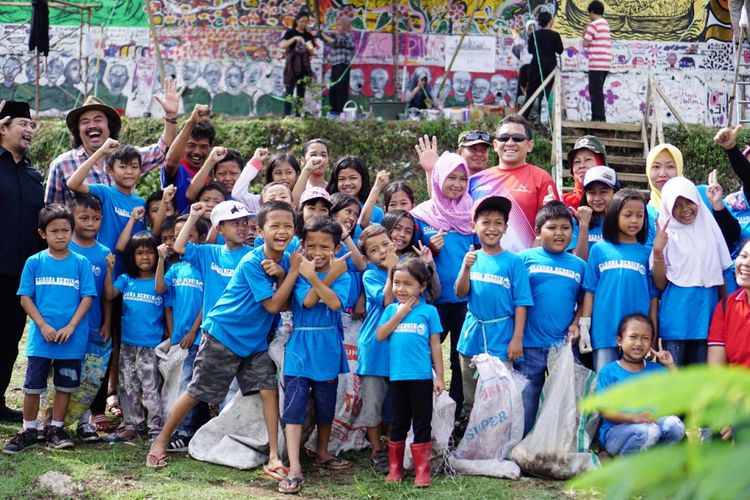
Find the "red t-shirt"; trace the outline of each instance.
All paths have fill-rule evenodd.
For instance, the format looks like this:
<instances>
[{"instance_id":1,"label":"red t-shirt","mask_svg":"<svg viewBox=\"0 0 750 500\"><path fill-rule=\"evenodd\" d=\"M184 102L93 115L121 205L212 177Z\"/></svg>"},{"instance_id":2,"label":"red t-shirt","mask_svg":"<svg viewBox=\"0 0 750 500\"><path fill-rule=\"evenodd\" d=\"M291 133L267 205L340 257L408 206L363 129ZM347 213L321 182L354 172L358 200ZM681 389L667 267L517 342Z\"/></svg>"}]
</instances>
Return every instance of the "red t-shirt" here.
<instances>
[{"instance_id":1,"label":"red t-shirt","mask_svg":"<svg viewBox=\"0 0 750 500\"><path fill-rule=\"evenodd\" d=\"M750 305L746 288L742 288L727 297L725 308L721 301L716 306L710 326L708 340L708 346L724 346L729 364L750 368Z\"/></svg>"}]
</instances>

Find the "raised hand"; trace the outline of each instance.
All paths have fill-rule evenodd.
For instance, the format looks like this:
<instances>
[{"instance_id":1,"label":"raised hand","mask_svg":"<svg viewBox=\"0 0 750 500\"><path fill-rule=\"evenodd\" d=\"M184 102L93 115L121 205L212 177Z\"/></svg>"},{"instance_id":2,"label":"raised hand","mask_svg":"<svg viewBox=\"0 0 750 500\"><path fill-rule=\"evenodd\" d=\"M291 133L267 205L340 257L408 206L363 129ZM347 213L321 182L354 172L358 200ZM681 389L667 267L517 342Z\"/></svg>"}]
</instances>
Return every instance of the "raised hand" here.
<instances>
[{"instance_id":1,"label":"raised hand","mask_svg":"<svg viewBox=\"0 0 750 500\"><path fill-rule=\"evenodd\" d=\"M108 155L112 153L119 148L120 144L118 141L112 138L108 138L105 142L100 148L99 150L103 155Z\"/></svg>"},{"instance_id":2,"label":"raised hand","mask_svg":"<svg viewBox=\"0 0 750 500\"><path fill-rule=\"evenodd\" d=\"M134 207L131 212L131 219L138 221L142 219L144 217L145 213L145 209L142 205L138 207Z\"/></svg>"},{"instance_id":3,"label":"raised hand","mask_svg":"<svg viewBox=\"0 0 750 500\"><path fill-rule=\"evenodd\" d=\"M716 144L726 150L733 148L736 144L738 134L742 127L742 124L738 124L735 128L726 127L719 130L713 139Z\"/></svg>"},{"instance_id":4,"label":"raised hand","mask_svg":"<svg viewBox=\"0 0 750 500\"><path fill-rule=\"evenodd\" d=\"M424 246L420 240L418 246L412 246L413 250L425 264L430 264L434 262L434 258L433 257L432 252L428 246Z\"/></svg>"},{"instance_id":5,"label":"raised hand","mask_svg":"<svg viewBox=\"0 0 750 500\"><path fill-rule=\"evenodd\" d=\"M290 256L290 272L299 272L299 268L301 263L305 259L301 252L301 248L297 248Z\"/></svg>"},{"instance_id":6,"label":"raised hand","mask_svg":"<svg viewBox=\"0 0 750 500\"><path fill-rule=\"evenodd\" d=\"M167 245L163 243L164 244L161 244L157 247L158 257L161 261L162 260L166 259L168 253L168 249Z\"/></svg>"},{"instance_id":7,"label":"raised hand","mask_svg":"<svg viewBox=\"0 0 750 500\"><path fill-rule=\"evenodd\" d=\"M305 256L299 266L299 273L308 280L312 278L315 274L315 265L313 260L308 260Z\"/></svg>"},{"instance_id":8,"label":"raised hand","mask_svg":"<svg viewBox=\"0 0 750 500\"><path fill-rule=\"evenodd\" d=\"M419 158L420 164L425 172L431 173L437 160L439 157L437 139L434 135L431 140L428 135L425 135L418 139L418 144L414 147Z\"/></svg>"},{"instance_id":9,"label":"raised hand","mask_svg":"<svg viewBox=\"0 0 750 500\"><path fill-rule=\"evenodd\" d=\"M719 211L724 209L725 207L723 203L723 190L721 185L719 184L717 170L715 169L709 174L706 192L708 198L714 211Z\"/></svg>"},{"instance_id":10,"label":"raised hand","mask_svg":"<svg viewBox=\"0 0 750 500\"><path fill-rule=\"evenodd\" d=\"M578 221L580 227L589 227L593 213L593 211L590 207L586 206L579 206L575 213L576 218Z\"/></svg>"},{"instance_id":11,"label":"raised hand","mask_svg":"<svg viewBox=\"0 0 750 500\"><path fill-rule=\"evenodd\" d=\"M257 160L261 162L265 162L268 158L270 154L268 149L264 147L258 147L260 148L256 148L252 157L251 160Z\"/></svg>"},{"instance_id":12,"label":"raised hand","mask_svg":"<svg viewBox=\"0 0 750 500\"><path fill-rule=\"evenodd\" d=\"M477 256L475 250L474 245L470 245L470 249L465 255L463 262L463 267L468 270L473 266L476 261Z\"/></svg>"},{"instance_id":13,"label":"raised hand","mask_svg":"<svg viewBox=\"0 0 750 500\"><path fill-rule=\"evenodd\" d=\"M373 186L373 190L379 192L388 185L390 177L388 171L382 170L377 173L374 185Z\"/></svg>"},{"instance_id":14,"label":"raised hand","mask_svg":"<svg viewBox=\"0 0 750 500\"><path fill-rule=\"evenodd\" d=\"M306 170L311 173L320 168L323 162L323 158L313 156L313 157L308 158L302 170Z\"/></svg>"},{"instance_id":15,"label":"raised hand","mask_svg":"<svg viewBox=\"0 0 750 500\"><path fill-rule=\"evenodd\" d=\"M437 234L433 235L430 239L430 244L437 252L441 251L445 244L444 238L447 233L444 230L440 229Z\"/></svg>"},{"instance_id":16,"label":"raised hand","mask_svg":"<svg viewBox=\"0 0 750 500\"><path fill-rule=\"evenodd\" d=\"M170 116L174 117L178 113L181 95L184 91L184 87L177 90L176 82L173 78L169 77L164 80L163 89L163 95L154 95L154 99L160 104L166 116Z\"/></svg>"},{"instance_id":17,"label":"raised hand","mask_svg":"<svg viewBox=\"0 0 750 500\"><path fill-rule=\"evenodd\" d=\"M205 207L203 203L201 202L197 202L192 204L190 208L190 212L189 216L191 217L198 218L202 217L205 211Z\"/></svg>"},{"instance_id":18,"label":"raised hand","mask_svg":"<svg viewBox=\"0 0 750 500\"><path fill-rule=\"evenodd\" d=\"M391 270L399 263L399 258L396 252L395 247L392 243L387 251L385 261L384 259L383 265L386 269Z\"/></svg>"},{"instance_id":19,"label":"raised hand","mask_svg":"<svg viewBox=\"0 0 750 500\"><path fill-rule=\"evenodd\" d=\"M657 231L653 241L653 251L655 255L661 256L668 242L668 238L667 229L672 218L668 219L663 228L661 228L659 223L657 219L656 223L656 227Z\"/></svg>"},{"instance_id":20,"label":"raised hand","mask_svg":"<svg viewBox=\"0 0 750 500\"><path fill-rule=\"evenodd\" d=\"M655 357L659 363L665 366L674 366L674 360L672 355L670 351L664 349L662 343L661 337L658 341L658 352L652 348L650 350Z\"/></svg>"},{"instance_id":21,"label":"raised hand","mask_svg":"<svg viewBox=\"0 0 750 500\"><path fill-rule=\"evenodd\" d=\"M4 125L9 122L11 118L10 116L7 116L0 119L0 126ZM5 105L6 100L2 100L1 102L0 100L0 112L1 112Z\"/></svg>"},{"instance_id":22,"label":"raised hand","mask_svg":"<svg viewBox=\"0 0 750 500\"><path fill-rule=\"evenodd\" d=\"M171 184L164 188L161 201L165 203L170 203L174 197L176 193L177 189L175 186Z\"/></svg>"},{"instance_id":23,"label":"raised hand","mask_svg":"<svg viewBox=\"0 0 750 500\"><path fill-rule=\"evenodd\" d=\"M217 146L213 147L206 162L209 163L215 164L223 160L226 156L228 151L226 147L221 147Z\"/></svg>"},{"instance_id":24,"label":"raised hand","mask_svg":"<svg viewBox=\"0 0 750 500\"><path fill-rule=\"evenodd\" d=\"M114 254L110 253L105 257L107 269L110 271L114 269L116 262L116 258Z\"/></svg>"},{"instance_id":25,"label":"raised hand","mask_svg":"<svg viewBox=\"0 0 750 500\"><path fill-rule=\"evenodd\" d=\"M329 259L330 263L329 273L331 273L337 276L340 276L346 273L348 269L347 260L351 255L351 252L348 252L342 256L338 258L331 252Z\"/></svg>"},{"instance_id":26,"label":"raised hand","mask_svg":"<svg viewBox=\"0 0 750 500\"><path fill-rule=\"evenodd\" d=\"M418 297L409 297L406 302L399 304L397 310L397 314L401 314L405 318L419 302Z\"/></svg>"},{"instance_id":27,"label":"raised hand","mask_svg":"<svg viewBox=\"0 0 750 500\"><path fill-rule=\"evenodd\" d=\"M548 186L548 190L543 200L543 204L545 205L553 201L557 201L557 198L554 192L554 190L552 186Z\"/></svg>"},{"instance_id":28,"label":"raised hand","mask_svg":"<svg viewBox=\"0 0 750 500\"><path fill-rule=\"evenodd\" d=\"M209 118L211 113L209 105L196 104L189 118L193 123L197 123L204 120Z\"/></svg>"}]
</instances>

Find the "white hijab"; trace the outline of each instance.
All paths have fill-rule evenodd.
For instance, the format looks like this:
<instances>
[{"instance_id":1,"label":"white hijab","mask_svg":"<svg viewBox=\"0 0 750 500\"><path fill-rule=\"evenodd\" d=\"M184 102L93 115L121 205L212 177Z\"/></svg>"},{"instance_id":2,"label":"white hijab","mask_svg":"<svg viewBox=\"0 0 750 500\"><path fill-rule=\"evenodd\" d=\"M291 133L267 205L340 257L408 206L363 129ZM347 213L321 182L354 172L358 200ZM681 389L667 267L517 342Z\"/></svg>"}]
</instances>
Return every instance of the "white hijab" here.
<instances>
[{"instance_id":1,"label":"white hijab","mask_svg":"<svg viewBox=\"0 0 750 500\"><path fill-rule=\"evenodd\" d=\"M686 177L676 177L669 180L663 187L661 193L661 204L658 220L659 227L664 227L669 222L666 231L669 239L664 252L667 279L673 284L683 287L709 287L723 285L723 271L732 265L731 257L720 229L709 210L703 202L695 185ZM696 217L692 224L682 225L671 214L679 196L685 198L698 205ZM653 269L653 252L650 264Z\"/></svg>"}]
</instances>

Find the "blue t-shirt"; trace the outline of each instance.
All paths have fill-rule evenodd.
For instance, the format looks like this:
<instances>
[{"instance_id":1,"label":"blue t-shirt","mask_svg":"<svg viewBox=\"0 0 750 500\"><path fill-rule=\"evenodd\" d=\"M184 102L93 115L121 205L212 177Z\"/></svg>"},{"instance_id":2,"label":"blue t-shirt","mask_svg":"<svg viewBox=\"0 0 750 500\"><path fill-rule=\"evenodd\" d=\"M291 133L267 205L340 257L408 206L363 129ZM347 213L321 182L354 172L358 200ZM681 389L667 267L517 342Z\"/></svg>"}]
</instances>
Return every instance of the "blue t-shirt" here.
<instances>
[{"instance_id":1,"label":"blue t-shirt","mask_svg":"<svg viewBox=\"0 0 750 500\"><path fill-rule=\"evenodd\" d=\"M90 193L98 197L102 203L102 221L98 237L98 241L110 249L115 249L119 237L130 218L132 210L137 207L145 207L145 200L135 194L126 195L115 187L98 184L89 184ZM145 229L145 217L135 223L131 234L133 235Z\"/></svg>"},{"instance_id":2,"label":"blue t-shirt","mask_svg":"<svg viewBox=\"0 0 750 500\"><path fill-rule=\"evenodd\" d=\"M225 291L210 311L204 310L204 320L201 327L236 355L243 358L268 350L267 338L270 332L276 315L269 313L261 303L272 297L276 289L277 279L266 274L260 263L266 259L263 247L254 249L244 256L238 265ZM285 252L279 264L287 273L289 269L289 255Z\"/></svg>"},{"instance_id":3,"label":"blue t-shirt","mask_svg":"<svg viewBox=\"0 0 750 500\"><path fill-rule=\"evenodd\" d=\"M656 223L658 219L659 213L657 209L650 205L647 205L647 216L644 221L644 224L648 222L648 231L647 240L645 244L650 250L653 246L653 241L655 237L656 233Z\"/></svg>"},{"instance_id":4,"label":"blue t-shirt","mask_svg":"<svg viewBox=\"0 0 750 500\"><path fill-rule=\"evenodd\" d=\"M166 273L164 279L167 289L167 298L166 307L172 307L173 312L172 344L179 344L187 334L201 310L203 298L203 279L197 268L188 262L181 261L173 264ZM199 328L193 345L198 345L201 337Z\"/></svg>"},{"instance_id":5,"label":"blue t-shirt","mask_svg":"<svg viewBox=\"0 0 750 500\"><path fill-rule=\"evenodd\" d=\"M306 278L299 276L295 284L292 299L292 312L294 328L286 345L284 365L284 375L305 377L317 381L327 381L335 378L341 373L348 373L349 370L339 324L341 320L342 309L333 312L321 299L310 308L303 306L304 298L313 287ZM350 278L347 272L335 279L330 288L343 304L349 291ZM319 278L323 279L327 273L317 273Z\"/></svg>"},{"instance_id":6,"label":"blue t-shirt","mask_svg":"<svg viewBox=\"0 0 750 500\"><path fill-rule=\"evenodd\" d=\"M290 241L285 251L290 254L297 250L301 245L301 241L295 234ZM255 239L253 243L253 248L263 247L265 241L262 236L258 235Z\"/></svg>"},{"instance_id":7,"label":"blue t-shirt","mask_svg":"<svg viewBox=\"0 0 750 500\"><path fill-rule=\"evenodd\" d=\"M363 291L362 286L362 279L363 273L356 267L350 255L346 260L347 266L347 273L350 279L349 282L350 283L348 291L343 302L344 308L344 312L352 313L355 305ZM342 245L340 250L336 254L336 258L339 258L349 251L345 245ZM356 245L356 240L353 239Z\"/></svg>"},{"instance_id":8,"label":"blue t-shirt","mask_svg":"<svg viewBox=\"0 0 750 500\"><path fill-rule=\"evenodd\" d=\"M632 372L623 368L618 361L613 361L608 363L598 372L596 392L604 392L607 388L625 381L665 369L662 365L649 361L645 361L644 369L638 372ZM603 417L599 433L599 440L602 447L606 446L606 434L613 426L618 424L604 418Z\"/></svg>"},{"instance_id":9,"label":"blue t-shirt","mask_svg":"<svg viewBox=\"0 0 750 500\"><path fill-rule=\"evenodd\" d=\"M188 242L182 260L193 265L202 277L204 285L202 306L204 315L213 307L221 296L231 279L239 263L252 249L246 245L230 251L225 245L207 244L196 244Z\"/></svg>"},{"instance_id":10,"label":"blue t-shirt","mask_svg":"<svg viewBox=\"0 0 750 500\"><path fill-rule=\"evenodd\" d=\"M448 303L465 302L467 298L459 298L455 293L455 282L462 266L464 257L469 250L470 246L476 242L474 235L463 235L455 231L449 231L444 237L444 247L435 257L436 268L439 273L441 288L440 296L436 302L437 304ZM415 218L418 227L417 240L428 246L430 242L430 238L438 233L438 230Z\"/></svg>"},{"instance_id":11,"label":"blue t-shirt","mask_svg":"<svg viewBox=\"0 0 750 500\"><path fill-rule=\"evenodd\" d=\"M588 239L589 251L593 245L603 239L602 233L603 225L601 220L594 226L590 225L588 231ZM566 250L570 251L574 250L576 246L580 229L577 219L573 218L573 227L572 238L570 243ZM592 224L593 222L593 216L592 218Z\"/></svg>"},{"instance_id":12,"label":"blue t-shirt","mask_svg":"<svg viewBox=\"0 0 750 500\"><path fill-rule=\"evenodd\" d=\"M363 286L366 298L366 316L361 326L358 336L358 349L357 354L358 360L357 375L389 377L389 345L385 342L379 342L376 337L376 330L380 323L385 308L384 304L384 291L387 278L387 271L378 267L370 267L363 273Z\"/></svg>"},{"instance_id":13,"label":"blue t-shirt","mask_svg":"<svg viewBox=\"0 0 750 500\"><path fill-rule=\"evenodd\" d=\"M402 321L388 338L390 367L389 374L390 381L411 380L432 380L432 363L430 343L430 335L440 335L443 330L437 309L433 306L420 301ZM385 323L394 316L398 308L399 303L394 303L387 306L383 312L379 326Z\"/></svg>"},{"instance_id":14,"label":"blue t-shirt","mask_svg":"<svg viewBox=\"0 0 750 500\"><path fill-rule=\"evenodd\" d=\"M178 214L189 212L191 201L186 198L186 193L192 180L193 176L185 166L183 160L180 160L175 176L171 183L176 187L176 192L174 198ZM162 167L160 170L160 180L162 188L167 187L170 183L166 175L166 168Z\"/></svg>"},{"instance_id":15,"label":"blue t-shirt","mask_svg":"<svg viewBox=\"0 0 750 500\"><path fill-rule=\"evenodd\" d=\"M57 330L67 326L84 297L98 297L90 262L84 257L73 252L61 260L50 256L48 250L44 250L29 257L24 266L17 295L30 297L46 323ZM88 339L89 324L85 316L65 343L47 342L34 321L30 321L26 355L54 359L79 359L84 355Z\"/></svg>"},{"instance_id":16,"label":"blue t-shirt","mask_svg":"<svg viewBox=\"0 0 750 500\"><path fill-rule=\"evenodd\" d=\"M85 257L90 262L96 290L97 298L94 299L87 315L88 325L90 332L94 332L100 341L101 335L98 333L103 322L102 309L102 300L107 267L106 264L106 257L111 253L109 248L99 243L89 247L82 247L71 240L69 244L69 250Z\"/></svg>"},{"instance_id":17,"label":"blue t-shirt","mask_svg":"<svg viewBox=\"0 0 750 500\"><path fill-rule=\"evenodd\" d=\"M681 287L669 282L661 297L659 308L659 337L665 340L707 340L710 322L718 300L718 292L717 287Z\"/></svg>"},{"instance_id":18,"label":"blue t-shirt","mask_svg":"<svg viewBox=\"0 0 750 500\"><path fill-rule=\"evenodd\" d=\"M468 294L468 309L458 343L458 351L467 358L485 352L504 360L507 360L507 348L513 336L515 307L534 305L529 284L529 276L521 258L517 255L507 251L491 256L479 249L476 253L477 258L470 271L470 290Z\"/></svg>"},{"instance_id":19,"label":"blue t-shirt","mask_svg":"<svg viewBox=\"0 0 750 500\"><path fill-rule=\"evenodd\" d=\"M121 274L112 285L122 293L123 298L121 331L123 344L140 347L155 348L162 340L164 333L164 318L165 294L157 293L155 285L155 278L134 278L126 274Z\"/></svg>"},{"instance_id":20,"label":"blue t-shirt","mask_svg":"<svg viewBox=\"0 0 750 500\"><path fill-rule=\"evenodd\" d=\"M616 245L603 240L592 247L589 257L583 285L585 291L594 294L591 336L593 349L616 348L616 334L621 319L629 314L636 313L649 314L651 298L658 296L658 291L655 287L649 267L650 248L640 243L623 243Z\"/></svg>"},{"instance_id":21,"label":"blue t-shirt","mask_svg":"<svg viewBox=\"0 0 750 500\"><path fill-rule=\"evenodd\" d=\"M519 253L529 273L530 282L534 305L528 308L523 340L524 347L535 348L549 348L563 341L575 314L577 301L582 299L583 290L582 286L587 264L581 259L567 252L557 253L550 252L541 247L537 247Z\"/></svg>"},{"instance_id":22,"label":"blue t-shirt","mask_svg":"<svg viewBox=\"0 0 750 500\"><path fill-rule=\"evenodd\" d=\"M750 206L743 190L730 194L724 198L724 204L734 218L738 221L741 230L740 241L750 238ZM737 245L730 249L732 253L732 257L735 258L741 249Z\"/></svg>"}]
</instances>

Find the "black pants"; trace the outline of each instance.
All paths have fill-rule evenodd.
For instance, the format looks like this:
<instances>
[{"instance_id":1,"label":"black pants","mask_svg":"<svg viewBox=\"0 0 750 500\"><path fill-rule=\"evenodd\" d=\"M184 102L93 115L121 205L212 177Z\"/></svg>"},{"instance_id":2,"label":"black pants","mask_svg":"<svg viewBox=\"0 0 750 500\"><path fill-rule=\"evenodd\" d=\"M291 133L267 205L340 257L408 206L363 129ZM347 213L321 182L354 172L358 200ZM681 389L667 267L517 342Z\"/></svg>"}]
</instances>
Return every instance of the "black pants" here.
<instances>
[{"instance_id":1,"label":"black pants","mask_svg":"<svg viewBox=\"0 0 750 500\"><path fill-rule=\"evenodd\" d=\"M332 65L330 78L332 85L329 90L329 102L332 112L339 114L342 112L345 104L349 99L349 91L350 77L349 64L338 64L333 66Z\"/></svg>"},{"instance_id":2,"label":"black pants","mask_svg":"<svg viewBox=\"0 0 750 500\"><path fill-rule=\"evenodd\" d=\"M554 66L550 68L542 68L542 72L540 76L539 67L533 62L534 66L529 69L529 79L525 95L529 98L534 94L541 85L544 80L555 68ZM532 105L525 110L524 117L529 119L533 109L537 112L535 118L541 120L541 107L547 105L549 96L550 96L554 85L554 78L546 86L544 90L537 97Z\"/></svg>"},{"instance_id":3,"label":"black pants","mask_svg":"<svg viewBox=\"0 0 750 500\"><path fill-rule=\"evenodd\" d=\"M392 398L393 422L390 434L390 440L396 442L405 440L410 427L413 426L414 438L414 443L423 443L431 441L431 424L433 408L432 396L433 392L433 380L391 381L390 387Z\"/></svg>"},{"instance_id":4,"label":"black pants","mask_svg":"<svg viewBox=\"0 0 750 500\"><path fill-rule=\"evenodd\" d=\"M455 303L445 303L436 305L443 330L441 337L441 342L445 340L448 335L450 335L450 358L451 381L449 391L449 395L456 403L456 420L460 416L463 405L463 393L462 376L457 346L467 311L467 302L459 302Z\"/></svg>"},{"instance_id":5,"label":"black pants","mask_svg":"<svg viewBox=\"0 0 750 500\"><path fill-rule=\"evenodd\" d=\"M20 276L14 276L0 273L0 317L4 325L3 332L0 336L0 396L4 396L10 382L13 369L18 353L18 346L24 331L26 320L26 314L20 304L20 298L16 295L20 284Z\"/></svg>"},{"instance_id":6,"label":"black pants","mask_svg":"<svg viewBox=\"0 0 750 500\"><path fill-rule=\"evenodd\" d=\"M589 81L589 92L591 101L592 117L592 121L606 121L603 87L609 71L588 71Z\"/></svg>"},{"instance_id":7,"label":"black pants","mask_svg":"<svg viewBox=\"0 0 750 500\"><path fill-rule=\"evenodd\" d=\"M285 95L287 99L291 98L294 94L295 88L296 87L297 98L301 101L300 104L294 103L294 111L296 116L299 116L304 103L305 91L305 85L301 77L295 83L286 86L286 91ZM284 115L286 116L291 115L293 103L288 100L284 102Z\"/></svg>"}]
</instances>

